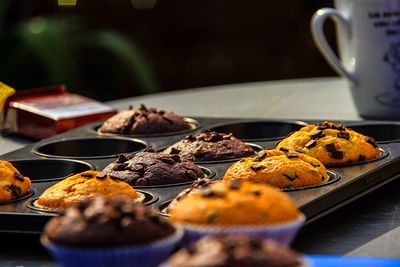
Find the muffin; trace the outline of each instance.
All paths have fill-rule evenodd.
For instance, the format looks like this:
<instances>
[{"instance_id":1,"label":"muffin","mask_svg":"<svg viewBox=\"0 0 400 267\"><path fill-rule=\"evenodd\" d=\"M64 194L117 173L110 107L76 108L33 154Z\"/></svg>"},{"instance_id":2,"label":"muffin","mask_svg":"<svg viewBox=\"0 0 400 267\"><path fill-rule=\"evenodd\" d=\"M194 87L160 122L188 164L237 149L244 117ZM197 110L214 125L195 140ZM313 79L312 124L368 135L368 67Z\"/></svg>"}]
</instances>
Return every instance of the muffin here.
<instances>
[{"instance_id":1,"label":"muffin","mask_svg":"<svg viewBox=\"0 0 400 267\"><path fill-rule=\"evenodd\" d=\"M28 194L31 184L30 178L24 176L9 162L0 159L0 204L3 203L20 198Z\"/></svg>"},{"instance_id":2,"label":"muffin","mask_svg":"<svg viewBox=\"0 0 400 267\"><path fill-rule=\"evenodd\" d=\"M255 153L252 147L248 146L243 142L235 137L231 134L227 134L210 131L194 134L188 136L182 140L165 149L165 153L174 155L178 155L183 159L198 162L209 161L213 161L235 159L250 156Z\"/></svg>"},{"instance_id":3,"label":"muffin","mask_svg":"<svg viewBox=\"0 0 400 267\"><path fill-rule=\"evenodd\" d=\"M327 171L321 162L314 158L305 154L294 151L262 150L254 157L245 158L231 165L226 172L223 179L226 181L247 181L259 183L266 183L282 189L300 188L314 185L318 185L327 181L328 177Z\"/></svg>"},{"instance_id":4,"label":"muffin","mask_svg":"<svg viewBox=\"0 0 400 267\"><path fill-rule=\"evenodd\" d=\"M154 134L167 133L185 130L187 130L191 128L190 124L185 121L184 118L174 113L155 108L147 108L145 105L141 104L138 108L131 107L127 110L122 111L105 121L98 130L99 133L121 134L125 135L130 134Z\"/></svg>"},{"instance_id":5,"label":"muffin","mask_svg":"<svg viewBox=\"0 0 400 267\"><path fill-rule=\"evenodd\" d=\"M175 227L148 208L128 198L105 199L100 196L92 199L83 201L66 209L62 215L51 219L46 225L41 239L42 243L55 257L62 266L131 266L133 262L139 266L156 266L166 258L182 236L182 230Z\"/></svg>"},{"instance_id":6,"label":"muffin","mask_svg":"<svg viewBox=\"0 0 400 267\"><path fill-rule=\"evenodd\" d=\"M236 181L232 182L217 181L205 189L201 189L195 194L190 194L177 202L175 206L170 209L171 221L182 224L186 232L185 242L195 240L205 235L212 235L224 233L241 233L254 234L275 239L285 244L289 244L301 225L304 221L304 217L298 210L294 201L290 199L288 195L268 185L246 182L240 183Z\"/></svg>"},{"instance_id":7,"label":"muffin","mask_svg":"<svg viewBox=\"0 0 400 267\"><path fill-rule=\"evenodd\" d=\"M176 204L178 202L185 197L191 194L195 194L199 192L199 190L209 187L213 182L214 181L206 178L202 178L200 179L199 179L191 185L192 186L184 190L175 197L164 211L164 212L169 213L170 209L174 209L173 208Z\"/></svg>"},{"instance_id":8,"label":"muffin","mask_svg":"<svg viewBox=\"0 0 400 267\"><path fill-rule=\"evenodd\" d=\"M186 248L181 249L168 259L168 263L163 265L163 267L238 267L301 267L306 265L299 259L298 254L270 239L263 239L254 236L240 235L224 235L213 237L209 236L205 237Z\"/></svg>"},{"instance_id":9,"label":"muffin","mask_svg":"<svg viewBox=\"0 0 400 267\"><path fill-rule=\"evenodd\" d=\"M326 166L331 166L342 165L348 163L360 162L376 158L380 155L379 147L373 138L366 136L345 127L345 126L326 121L317 125L308 125L293 133L278 143L277 149L292 150L300 149L306 154L319 160Z\"/></svg>"},{"instance_id":10,"label":"muffin","mask_svg":"<svg viewBox=\"0 0 400 267\"><path fill-rule=\"evenodd\" d=\"M143 194L138 193L129 185L123 181L109 177L110 176L99 174L98 171L89 170L69 177L50 187L44 191L35 203L36 206L49 209L61 210L87 199L91 199L97 196L101 196L108 200L116 197L125 197L133 200L140 201L144 200Z\"/></svg>"},{"instance_id":11,"label":"muffin","mask_svg":"<svg viewBox=\"0 0 400 267\"><path fill-rule=\"evenodd\" d=\"M117 160L106 167L101 173L106 174L118 179L123 180L133 186L148 186L172 184L188 182L192 182L199 178L203 178L205 175L200 167L189 161L184 160L178 155L171 155L169 154L156 152L152 149L148 149L141 152L122 154L120 154Z\"/></svg>"}]
</instances>

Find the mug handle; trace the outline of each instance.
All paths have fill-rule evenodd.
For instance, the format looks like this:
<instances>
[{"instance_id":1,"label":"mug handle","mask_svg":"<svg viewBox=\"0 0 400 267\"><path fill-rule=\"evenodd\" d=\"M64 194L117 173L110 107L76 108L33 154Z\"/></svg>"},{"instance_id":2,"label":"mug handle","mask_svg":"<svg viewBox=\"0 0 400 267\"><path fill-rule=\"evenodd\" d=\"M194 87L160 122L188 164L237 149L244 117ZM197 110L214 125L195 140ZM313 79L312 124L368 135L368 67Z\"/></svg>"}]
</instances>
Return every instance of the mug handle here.
<instances>
[{"instance_id":1,"label":"mug handle","mask_svg":"<svg viewBox=\"0 0 400 267\"><path fill-rule=\"evenodd\" d=\"M332 18L336 24L341 24L346 29L347 37L351 37L351 30L350 25L346 18L340 13L336 9L330 8L324 8L319 10L312 16L311 27L312 35L315 43L322 54L333 69L339 74L344 76L352 82L357 84L357 80L353 72L347 69L340 60L335 54L329 45L324 34L323 28L326 18Z\"/></svg>"}]
</instances>

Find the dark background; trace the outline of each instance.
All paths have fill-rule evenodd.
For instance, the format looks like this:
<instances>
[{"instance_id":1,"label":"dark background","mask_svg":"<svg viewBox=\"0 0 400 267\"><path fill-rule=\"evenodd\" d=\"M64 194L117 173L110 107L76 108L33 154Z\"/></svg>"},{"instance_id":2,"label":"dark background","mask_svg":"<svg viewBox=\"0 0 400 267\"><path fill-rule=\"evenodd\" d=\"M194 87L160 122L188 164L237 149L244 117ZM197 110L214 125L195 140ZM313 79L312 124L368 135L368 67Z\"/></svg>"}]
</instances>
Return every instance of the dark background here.
<instances>
[{"instance_id":1,"label":"dark background","mask_svg":"<svg viewBox=\"0 0 400 267\"><path fill-rule=\"evenodd\" d=\"M0 80L18 89L64 83L70 91L89 96L102 101L155 92L223 84L336 75L314 46L309 26L312 15L318 8L332 6L332 1L319 0L273 0L269 1L255 0L238 1L232 0L158 0L156 6L150 9L135 9L129 0L77 0L76 7L60 7L56 0L0 0ZM326 29L329 41L335 46L333 22L327 22Z\"/></svg>"}]
</instances>

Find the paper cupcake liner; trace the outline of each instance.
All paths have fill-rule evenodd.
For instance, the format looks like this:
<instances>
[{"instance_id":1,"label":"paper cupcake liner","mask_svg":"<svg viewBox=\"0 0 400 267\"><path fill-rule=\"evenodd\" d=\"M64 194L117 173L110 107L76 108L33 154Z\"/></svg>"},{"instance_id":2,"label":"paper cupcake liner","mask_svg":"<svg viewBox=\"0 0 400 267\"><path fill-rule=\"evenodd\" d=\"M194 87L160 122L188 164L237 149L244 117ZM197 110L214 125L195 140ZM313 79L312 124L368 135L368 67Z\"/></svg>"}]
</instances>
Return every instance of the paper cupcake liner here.
<instances>
[{"instance_id":1,"label":"paper cupcake liner","mask_svg":"<svg viewBox=\"0 0 400 267\"><path fill-rule=\"evenodd\" d=\"M205 236L209 235L213 236L223 234L244 234L257 236L259 237L272 239L282 244L282 245L289 246L293 240L299 230L305 222L305 217L302 213L297 220L287 223L262 226L220 226L207 226L188 224L181 224L185 230L185 234L182 241L183 245L187 245Z\"/></svg>"},{"instance_id":2,"label":"paper cupcake liner","mask_svg":"<svg viewBox=\"0 0 400 267\"><path fill-rule=\"evenodd\" d=\"M139 246L131 246L112 248L76 248L56 245L43 236L42 235L41 241L44 246L55 258L60 265L64 267L132 267L136 266L145 267L153 267L158 266L161 262L165 261L176 246L183 237L183 229L180 227L176 227L176 232L171 236L155 242Z\"/></svg>"}]
</instances>

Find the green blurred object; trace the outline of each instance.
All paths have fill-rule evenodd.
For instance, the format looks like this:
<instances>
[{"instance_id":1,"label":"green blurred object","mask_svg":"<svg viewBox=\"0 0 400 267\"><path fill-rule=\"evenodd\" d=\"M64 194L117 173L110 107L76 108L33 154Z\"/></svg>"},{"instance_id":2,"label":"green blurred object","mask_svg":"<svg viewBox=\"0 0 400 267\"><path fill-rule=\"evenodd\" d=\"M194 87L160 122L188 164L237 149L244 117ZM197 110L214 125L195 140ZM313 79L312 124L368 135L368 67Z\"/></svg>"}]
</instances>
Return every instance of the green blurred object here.
<instances>
[{"instance_id":1,"label":"green blurred object","mask_svg":"<svg viewBox=\"0 0 400 267\"><path fill-rule=\"evenodd\" d=\"M90 26L85 20L77 17L35 17L7 32L1 32L1 23L0 27L0 53L3 52L0 68L0 80L7 82L17 88L22 88L58 84L66 84L70 90L101 100L106 100L142 94L154 93L160 90L152 69L140 49L131 41L119 34L111 31L100 30ZM0 0L0 23L4 16L7 1ZM32 81L27 86L26 81Z\"/></svg>"}]
</instances>

